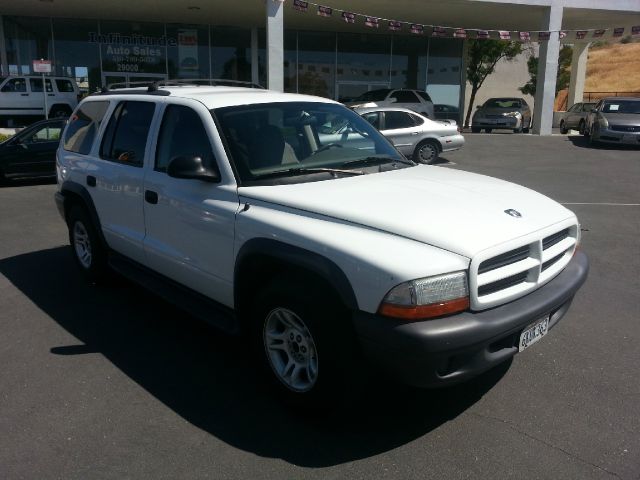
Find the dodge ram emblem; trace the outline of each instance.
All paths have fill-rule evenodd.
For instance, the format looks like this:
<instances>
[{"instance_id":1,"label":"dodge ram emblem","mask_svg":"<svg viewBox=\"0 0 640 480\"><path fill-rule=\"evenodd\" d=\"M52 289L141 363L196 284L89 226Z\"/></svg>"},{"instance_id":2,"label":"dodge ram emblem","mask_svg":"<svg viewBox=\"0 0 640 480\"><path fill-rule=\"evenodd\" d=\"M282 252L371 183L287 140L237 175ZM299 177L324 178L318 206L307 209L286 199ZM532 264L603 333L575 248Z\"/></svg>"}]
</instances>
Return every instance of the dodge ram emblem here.
<instances>
[{"instance_id":1,"label":"dodge ram emblem","mask_svg":"<svg viewBox=\"0 0 640 480\"><path fill-rule=\"evenodd\" d=\"M512 209L511 209L504 210L505 213L513 217L517 218L521 218L522 216L522 214L516 210Z\"/></svg>"}]
</instances>

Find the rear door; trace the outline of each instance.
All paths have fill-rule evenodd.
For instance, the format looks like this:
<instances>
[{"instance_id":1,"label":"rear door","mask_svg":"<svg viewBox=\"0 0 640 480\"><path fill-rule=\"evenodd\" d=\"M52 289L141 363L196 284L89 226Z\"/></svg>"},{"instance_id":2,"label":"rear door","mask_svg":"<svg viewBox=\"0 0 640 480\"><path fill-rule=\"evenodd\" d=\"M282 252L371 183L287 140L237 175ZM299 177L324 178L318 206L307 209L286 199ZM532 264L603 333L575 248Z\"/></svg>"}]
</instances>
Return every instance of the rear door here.
<instances>
[{"instance_id":1,"label":"rear door","mask_svg":"<svg viewBox=\"0 0 640 480\"><path fill-rule=\"evenodd\" d=\"M233 306L234 232L235 216L239 207L236 184L231 171L218 161L225 156L224 150L210 113L201 103L186 99L174 99L164 109L156 138L151 160L146 166L144 214L146 225L146 234L144 245L148 267L208 297L228 306ZM194 179L181 179L170 177L166 173L170 160L182 156L199 156L209 168L220 173L220 180L217 184Z\"/></svg>"},{"instance_id":2,"label":"rear door","mask_svg":"<svg viewBox=\"0 0 640 480\"><path fill-rule=\"evenodd\" d=\"M55 102L56 98L56 94L54 92L52 83L50 78L45 78L46 92L43 92L43 83L42 78L29 78L29 82L30 94L28 98L29 106L44 116L44 109L45 95L47 98L47 107L49 110Z\"/></svg>"},{"instance_id":3,"label":"rear door","mask_svg":"<svg viewBox=\"0 0 640 480\"><path fill-rule=\"evenodd\" d=\"M418 117L407 112L399 111L383 111L383 120L381 133L392 141L398 150L405 155L412 155L417 138L422 131L422 126L417 124Z\"/></svg>"}]
</instances>

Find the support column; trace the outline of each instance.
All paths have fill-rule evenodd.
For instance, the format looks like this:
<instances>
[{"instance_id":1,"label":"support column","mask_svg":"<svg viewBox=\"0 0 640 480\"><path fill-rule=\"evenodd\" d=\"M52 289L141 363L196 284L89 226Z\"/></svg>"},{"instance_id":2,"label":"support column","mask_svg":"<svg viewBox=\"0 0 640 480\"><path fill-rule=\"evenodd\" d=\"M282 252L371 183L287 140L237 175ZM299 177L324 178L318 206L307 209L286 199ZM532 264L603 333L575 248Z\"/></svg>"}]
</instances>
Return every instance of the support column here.
<instances>
[{"instance_id":1,"label":"support column","mask_svg":"<svg viewBox=\"0 0 640 480\"><path fill-rule=\"evenodd\" d=\"M5 41L4 28L3 18L0 14L0 59L1 71L2 75L8 76L9 74L6 45Z\"/></svg>"},{"instance_id":2,"label":"support column","mask_svg":"<svg viewBox=\"0 0 640 480\"><path fill-rule=\"evenodd\" d=\"M540 42L539 57L533 123L533 133L541 135L551 135L552 129L556 82L560 47L559 32L562 26L563 7L559 5L553 5L547 9L545 25L541 28L551 31L550 40Z\"/></svg>"},{"instance_id":3,"label":"support column","mask_svg":"<svg viewBox=\"0 0 640 480\"><path fill-rule=\"evenodd\" d=\"M258 30L255 26L251 30L251 82L257 85L260 83L259 74L259 58L258 51L259 47L258 42Z\"/></svg>"},{"instance_id":4,"label":"support column","mask_svg":"<svg viewBox=\"0 0 640 480\"><path fill-rule=\"evenodd\" d=\"M568 98L568 108L575 104L583 101L584 93L584 88L586 77L586 72L589 47L590 43L574 43L573 48L571 70Z\"/></svg>"},{"instance_id":5,"label":"support column","mask_svg":"<svg viewBox=\"0 0 640 480\"><path fill-rule=\"evenodd\" d=\"M284 91L284 65L283 61L284 51L283 42L284 10L283 3L279 0L266 0L267 24L267 37L266 41L267 45L267 85L269 89L279 91Z\"/></svg>"}]
</instances>

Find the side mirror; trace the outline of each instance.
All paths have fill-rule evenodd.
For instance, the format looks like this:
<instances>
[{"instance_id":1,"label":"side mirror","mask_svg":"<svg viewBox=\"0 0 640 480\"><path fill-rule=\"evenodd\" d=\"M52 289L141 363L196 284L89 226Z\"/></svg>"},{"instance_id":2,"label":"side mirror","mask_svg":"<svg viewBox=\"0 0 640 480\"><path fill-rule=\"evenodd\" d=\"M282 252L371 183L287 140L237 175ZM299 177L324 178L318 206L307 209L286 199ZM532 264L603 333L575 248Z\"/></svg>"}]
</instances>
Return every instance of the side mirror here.
<instances>
[{"instance_id":1,"label":"side mirror","mask_svg":"<svg viewBox=\"0 0 640 480\"><path fill-rule=\"evenodd\" d=\"M220 178L218 171L213 171L205 167L202 162L202 158L198 156L180 156L172 159L167 168L167 174L171 177L185 179L195 179L213 183L218 182Z\"/></svg>"},{"instance_id":2,"label":"side mirror","mask_svg":"<svg viewBox=\"0 0 640 480\"><path fill-rule=\"evenodd\" d=\"M597 110L594 108L593 108L589 111L592 113L596 113Z\"/></svg>"}]
</instances>

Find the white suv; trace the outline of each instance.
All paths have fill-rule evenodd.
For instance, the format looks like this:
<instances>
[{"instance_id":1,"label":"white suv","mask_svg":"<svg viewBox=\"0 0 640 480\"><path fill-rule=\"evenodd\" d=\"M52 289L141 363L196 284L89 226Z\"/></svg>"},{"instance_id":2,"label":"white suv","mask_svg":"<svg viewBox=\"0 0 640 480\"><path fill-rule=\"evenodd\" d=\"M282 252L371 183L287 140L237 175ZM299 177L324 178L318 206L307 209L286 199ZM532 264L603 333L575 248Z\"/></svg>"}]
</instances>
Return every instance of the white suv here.
<instances>
[{"instance_id":1,"label":"white suv","mask_svg":"<svg viewBox=\"0 0 640 480\"><path fill-rule=\"evenodd\" d=\"M32 115L44 115L44 97L42 76L13 76L0 78L0 115L5 116ZM77 85L74 79L66 77L45 77L47 105L49 117L65 117L69 116L78 103L78 97L79 93Z\"/></svg>"},{"instance_id":2,"label":"white suv","mask_svg":"<svg viewBox=\"0 0 640 480\"><path fill-rule=\"evenodd\" d=\"M421 114L431 119L435 119L434 109L434 105L428 93L420 90L404 89L379 89L366 92L357 98L350 102L344 104L351 108L386 107L396 107L405 108Z\"/></svg>"},{"instance_id":3,"label":"white suv","mask_svg":"<svg viewBox=\"0 0 640 480\"><path fill-rule=\"evenodd\" d=\"M580 229L575 214L545 196L504 181L440 167L417 165L403 157L372 125L344 106L323 98L234 87L175 86L107 92L86 97L71 118L58 151L58 208L67 223L75 260L89 280L98 281L110 267L203 319L231 333L247 332L261 363L281 393L292 401L311 406L325 406L364 376L363 357L409 384L423 387L455 383L479 374L536 342L564 315L588 272L587 256L577 249ZM336 124L347 125L341 138L328 134Z\"/></svg>"}]
</instances>

